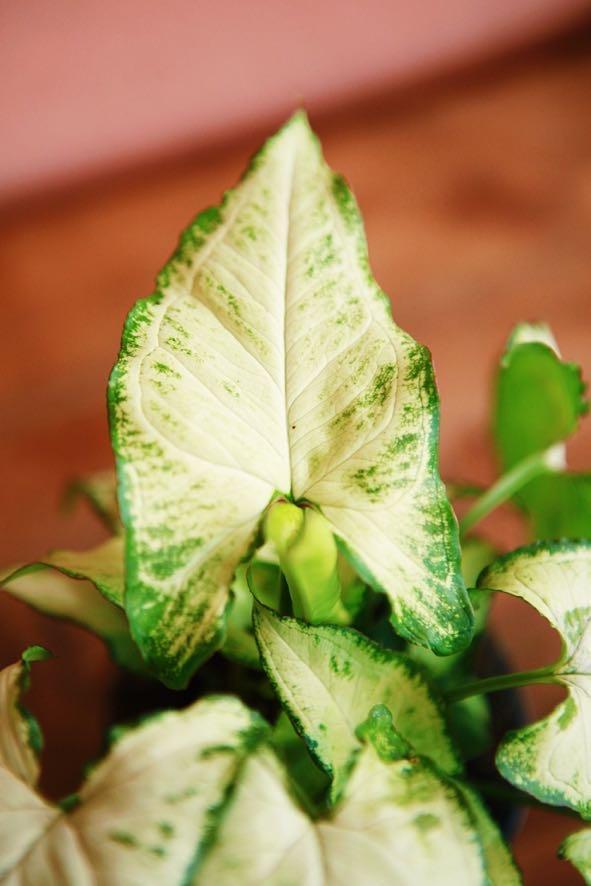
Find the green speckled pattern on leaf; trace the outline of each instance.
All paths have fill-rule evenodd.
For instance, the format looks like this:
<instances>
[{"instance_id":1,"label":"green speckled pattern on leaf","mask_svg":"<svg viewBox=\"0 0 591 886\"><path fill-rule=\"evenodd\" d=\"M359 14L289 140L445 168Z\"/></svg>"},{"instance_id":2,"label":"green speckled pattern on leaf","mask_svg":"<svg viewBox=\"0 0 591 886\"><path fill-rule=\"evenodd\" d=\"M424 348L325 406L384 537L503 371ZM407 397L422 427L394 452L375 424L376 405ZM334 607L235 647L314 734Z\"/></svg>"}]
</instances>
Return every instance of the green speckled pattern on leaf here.
<instances>
[{"instance_id":1,"label":"green speckled pattern on leaf","mask_svg":"<svg viewBox=\"0 0 591 886\"><path fill-rule=\"evenodd\" d=\"M384 649L366 639L354 630L331 626L309 626L297 620L278 616L257 606L254 613L255 633L265 669L285 708L316 759L333 776L333 795L337 796L346 780L352 756L360 745L355 729L366 719L373 705L386 705L391 712L395 729L419 753L432 758L443 771L454 774L461 770L461 764L447 733L441 708L421 672L407 657Z\"/></svg>"},{"instance_id":2,"label":"green speckled pattern on leaf","mask_svg":"<svg viewBox=\"0 0 591 886\"><path fill-rule=\"evenodd\" d=\"M35 790L39 768L19 699L29 667L24 661L0 673L0 879L11 886L51 882L65 886L111 886L115 883L178 886L227 886L239 882L245 886L347 886L354 881L374 886L389 883L406 886L436 880L442 886L484 886L485 882L513 884L495 828L477 801L458 783L438 773L431 762L414 756L399 758L407 749L397 739L395 749L383 733L393 732L389 712L384 707L373 710L373 731L383 732L376 754L371 743L360 750L338 804L316 821L295 801L288 775L268 745L269 729L262 719L233 697L206 697L185 710L155 714L137 726L120 730L105 758L95 766L79 791L56 806L46 803ZM26 657L36 660L45 653L35 648Z\"/></svg>"},{"instance_id":3,"label":"green speckled pattern on leaf","mask_svg":"<svg viewBox=\"0 0 591 886\"><path fill-rule=\"evenodd\" d=\"M555 679L568 689L568 697L549 716L538 722L508 734L497 751L497 766L505 778L544 802L572 807L586 818L591 818L591 772L589 766L589 731L591 727L591 542L556 542L531 545L503 557L484 572L479 581L482 587L498 590L523 598L540 612L561 635L563 648L561 657L554 667Z\"/></svg>"},{"instance_id":4,"label":"green speckled pattern on leaf","mask_svg":"<svg viewBox=\"0 0 591 886\"><path fill-rule=\"evenodd\" d=\"M19 699L25 663L0 671L0 880L12 886L47 883L63 886L110 886L114 884L170 884L176 886L186 883L200 856L209 847L230 792L246 759L268 735L267 724L232 697L203 699L183 711L156 714L137 727L124 730L107 755L91 772L79 792L59 806L48 805L35 789L39 769L36 755L30 741L29 719L22 714Z\"/></svg>"},{"instance_id":5,"label":"green speckled pattern on leaf","mask_svg":"<svg viewBox=\"0 0 591 886\"><path fill-rule=\"evenodd\" d=\"M473 817L482 846L488 879L487 886L519 886L522 882L522 877L509 848L503 838L496 823L491 817L480 797L468 784L458 781L454 781L455 786Z\"/></svg>"},{"instance_id":6,"label":"green speckled pattern on leaf","mask_svg":"<svg viewBox=\"0 0 591 886\"><path fill-rule=\"evenodd\" d=\"M488 882L484 852L473 817L454 784L439 774L429 761L416 757L385 763L369 747L362 750L339 803L329 821L319 823L318 828L325 854L325 883L331 886L347 886L355 881L370 884L396 884L400 886L435 883L447 886L481 886Z\"/></svg>"},{"instance_id":7,"label":"green speckled pattern on leaf","mask_svg":"<svg viewBox=\"0 0 591 886\"><path fill-rule=\"evenodd\" d=\"M298 808L291 795L285 772L267 748L257 751L243 767L208 855L198 869L192 886L233 886L237 883L246 886L342 886L353 884L411 886L432 882L447 886L483 886L488 883L511 886L520 882L509 853L485 811L472 793L469 797L460 786L439 775L428 761L415 758L384 761L369 747L361 751L339 805L328 814L313 822Z\"/></svg>"},{"instance_id":8,"label":"green speckled pattern on leaf","mask_svg":"<svg viewBox=\"0 0 591 886\"><path fill-rule=\"evenodd\" d=\"M329 170L304 116L299 113L263 147L238 187L228 193L220 207L202 213L182 237L179 248L159 278L157 292L136 304L127 319L119 359L111 377L109 394L112 435L117 458L123 521L127 529L126 606L134 634L146 657L170 685L183 685L200 661L222 642L229 584L236 566L249 549L263 512L276 491L316 503L368 580L390 597L393 621L400 633L446 654L469 641L472 614L460 574L457 528L438 473L438 401L429 353L393 324L387 300L371 276L361 221L354 199L343 180Z\"/></svg>"},{"instance_id":9,"label":"green speckled pattern on leaf","mask_svg":"<svg viewBox=\"0 0 591 886\"><path fill-rule=\"evenodd\" d=\"M195 872L193 886L275 886L325 886L322 858L314 824L296 803L290 793L286 775L274 754L268 748L262 748L250 757L240 774L236 788L229 800L212 846Z\"/></svg>"}]
</instances>

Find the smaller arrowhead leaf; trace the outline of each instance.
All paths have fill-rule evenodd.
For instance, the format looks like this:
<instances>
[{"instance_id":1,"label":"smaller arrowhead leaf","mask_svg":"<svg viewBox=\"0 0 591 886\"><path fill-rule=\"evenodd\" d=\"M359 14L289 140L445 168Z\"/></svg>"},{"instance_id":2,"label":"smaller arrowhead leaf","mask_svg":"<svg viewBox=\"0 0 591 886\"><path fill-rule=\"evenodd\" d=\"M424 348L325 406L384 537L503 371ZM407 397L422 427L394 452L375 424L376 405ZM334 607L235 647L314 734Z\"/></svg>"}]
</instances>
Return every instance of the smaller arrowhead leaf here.
<instances>
[{"instance_id":1,"label":"smaller arrowhead leaf","mask_svg":"<svg viewBox=\"0 0 591 886\"><path fill-rule=\"evenodd\" d=\"M328 168L304 115L298 114L264 146L239 184L218 207L203 211L183 236L178 251L159 277L157 292L136 304L127 320L119 359L110 381L110 414L126 531L126 606L133 634L147 660L171 686L184 686L197 666L223 643L230 584L236 568L249 552L266 509L277 493L318 505L364 580L389 597L392 619L399 633L444 655L456 651L470 640L472 614L460 574L457 526L438 473L438 400L429 353L392 322L388 302L371 276L360 214L346 184Z\"/></svg>"},{"instance_id":2,"label":"smaller arrowhead leaf","mask_svg":"<svg viewBox=\"0 0 591 886\"><path fill-rule=\"evenodd\" d=\"M519 788L527 791L540 800L553 805L565 805L577 810L584 818L591 818L591 776L588 763L588 735L591 722L591 542L558 542L535 544L512 553L500 559L481 575L480 585L485 588L502 591L524 599L538 610L560 634L563 646L561 658L549 671L550 679L563 685L568 689L568 697L545 719L507 735L498 748L497 765L502 775Z\"/></svg>"},{"instance_id":3,"label":"smaller arrowhead leaf","mask_svg":"<svg viewBox=\"0 0 591 886\"><path fill-rule=\"evenodd\" d=\"M124 604L124 588L125 574L123 558L123 540L118 537L114 537L99 545L87 551L55 550L32 566L53 568L71 578L90 581L96 588L109 602L118 607L122 608Z\"/></svg>"},{"instance_id":4,"label":"smaller arrowhead leaf","mask_svg":"<svg viewBox=\"0 0 591 886\"><path fill-rule=\"evenodd\" d=\"M122 666L141 673L146 673L147 669L131 636L125 612L122 608L124 575L122 540L117 537L87 552L54 551L42 561L10 570L4 577L0 577L0 587L10 595L46 615L71 621L101 637L108 647L114 659Z\"/></svg>"},{"instance_id":5,"label":"smaller arrowhead leaf","mask_svg":"<svg viewBox=\"0 0 591 886\"><path fill-rule=\"evenodd\" d=\"M444 772L459 773L461 764L451 744L439 704L418 668L405 656L383 649L353 630L332 626L310 626L294 619L279 616L257 606L254 613L255 633L264 667L283 705L317 761L333 777L333 796L337 796L347 778L352 756L361 745L355 731L366 718L369 708L383 703L391 711L396 729L420 754L433 757Z\"/></svg>"},{"instance_id":6,"label":"smaller arrowhead leaf","mask_svg":"<svg viewBox=\"0 0 591 886\"><path fill-rule=\"evenodd\" d=\"M513 333L501 362L497 378L496 403L494 421L494 434L503 469L507 471L523 459L553 446L556 460L566 466L565 440L577 429L580 418L589 410L579 366L561 360L557 345L549 328L544 325L521 324ZM527 484L516 498L530 518L534 536L539 539L591 537L591 479L589 475L560 471L538 477Z\"/></svg>"},{"instance_id":7,"label":"smaller arrowhead leaf","mask_svg":"<svg viewBox=\"0 0 591 886\"><path fill-rule=\"evenodd\" d=\"M195 875L194 886L231 886L238 881L245 886L300 884L307 886L344 886L352 882L406 885L436 881L441 884L475 886L488 882L513 886L521 881L496 828L474 794L440 776L427 760L382 757L369 746L360 752L340 802L330 814L313 822L295 804L283 768L267 749L258 750L245 764L218 828L211 848Z\"/></svg>"},{"instance_id":8,"label":"smaller arrowhead leaf","mask_svg":"<svg viewBox=\"0 0 591 886\"><path fill-rule=\"evenodd\" d=\"M568 836L562 843L559 849L559 856L573 864L580 873L587 885L591 884L591 829L584 829Z\"/></svg>"},{"instance_id":9,"label":"smaller arrowhead leaf","mask_svg":"<svg viewBox=\"0 0 591 886\"><path fill-rule=\"evenodd\" d=\"M524 324L515 329L502 358L497 381L494 433L504 470L508 470L524 458L565 440L576 430L580 417L587 411L588 405L584 397L585 386L582 381L580 368L575 364L562 361L551 333L547 327Z\"/></svg>"}]
</instances>

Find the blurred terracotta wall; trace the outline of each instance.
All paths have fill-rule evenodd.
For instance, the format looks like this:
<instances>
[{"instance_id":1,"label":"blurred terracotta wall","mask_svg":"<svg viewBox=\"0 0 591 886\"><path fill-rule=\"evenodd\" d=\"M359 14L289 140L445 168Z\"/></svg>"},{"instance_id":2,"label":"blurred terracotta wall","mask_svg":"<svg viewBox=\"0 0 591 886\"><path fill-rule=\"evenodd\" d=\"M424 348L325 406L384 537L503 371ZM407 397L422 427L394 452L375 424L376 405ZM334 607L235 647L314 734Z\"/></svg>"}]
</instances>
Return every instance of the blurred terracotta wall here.
<instances>
[{"instance_id":1,"label":"blurred terracotta wall","mask_svg":"<svg viewBox=\"0 0 591 886\"><path fill-rule=\"evenodd\" d=\"M1 56L0 107L3 134L0 200L14 198L46 186L67 182L73 177L124 167L127 163L220 138L287 112L301 102L313 110L388 86L545 34L587 8L586 0L384 0L168 0L101 0L5 0L0 9Z\"/></svg>"}]
</instances>

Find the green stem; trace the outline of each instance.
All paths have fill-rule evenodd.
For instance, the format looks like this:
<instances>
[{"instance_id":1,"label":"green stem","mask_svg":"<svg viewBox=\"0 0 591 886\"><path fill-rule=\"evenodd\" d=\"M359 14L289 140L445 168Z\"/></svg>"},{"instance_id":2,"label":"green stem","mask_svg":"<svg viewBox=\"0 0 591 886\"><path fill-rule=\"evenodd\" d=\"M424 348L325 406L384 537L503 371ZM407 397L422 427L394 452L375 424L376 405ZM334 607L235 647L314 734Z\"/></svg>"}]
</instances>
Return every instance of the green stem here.
<instances>
[{"instance_id":1,"label":"green stem","mask_svg":"<svg viewBox=\"0 0 591 886\"><path fill-rule=\"evenodd\" d=\"M552 666L547 666L542 668L502 675L471 681L450 690L446 695L447 701L452 703L471 696L520 687L533 684L558 682Z\"/></svg>"},{"instance_id":2,"label":"green stem","mask_svg":"<svg viewBox=\"0 0 591 886\"><path fill-rule=\"evenodd\" d=\"M551 448L542 452L535 453L523 459L498 479L474 504L460 521L460 532L462 537L479 522L496 508L510 499L524 486L532 480L541 475L555 471L557 467L555 447Z\"/></svg>"}]
</instances>

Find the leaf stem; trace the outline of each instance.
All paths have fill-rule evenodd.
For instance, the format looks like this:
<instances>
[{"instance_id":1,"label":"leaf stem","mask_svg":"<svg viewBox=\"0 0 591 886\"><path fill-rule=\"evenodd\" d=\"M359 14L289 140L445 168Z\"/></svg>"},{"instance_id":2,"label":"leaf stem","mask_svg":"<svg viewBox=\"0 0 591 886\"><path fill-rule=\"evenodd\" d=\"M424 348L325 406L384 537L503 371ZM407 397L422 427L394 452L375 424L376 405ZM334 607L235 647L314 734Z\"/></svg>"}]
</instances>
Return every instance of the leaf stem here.
<instances>
[{"instance_id":1,"label":"leaf stem","mask_svg":"<svg viewBox=\"0 0 591 886\"><path fill-rule=\"evenodd\" d=\"M541 668L507 674L471 681L450 690L445 694L448 702L452 703L471 696L520 687L533 684L558 682L553 666L546 666Z\"/></svg>"},{"instance_id":2,"label":"leaf stem","mask_svg":"<svg viewBox=\"0 0 591 886\"><path fill-rule=\"evenodd\" d=\"M537 477L554 471L558 469L556 447L551 447L545 451L535 453L521 460L502 476L487 490L482 494L459 522L462 537L479 522L496 508L510 499L526 484Z\"/></svg>"}]
</instances>

